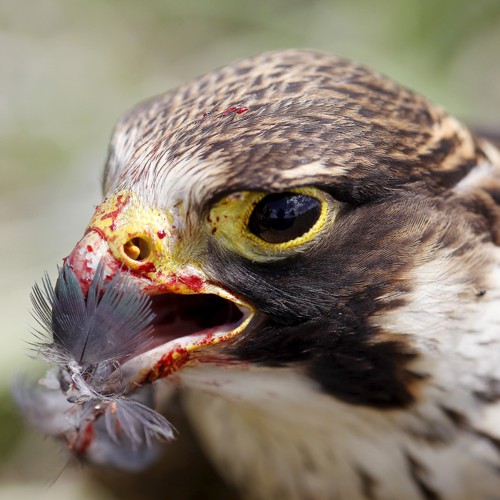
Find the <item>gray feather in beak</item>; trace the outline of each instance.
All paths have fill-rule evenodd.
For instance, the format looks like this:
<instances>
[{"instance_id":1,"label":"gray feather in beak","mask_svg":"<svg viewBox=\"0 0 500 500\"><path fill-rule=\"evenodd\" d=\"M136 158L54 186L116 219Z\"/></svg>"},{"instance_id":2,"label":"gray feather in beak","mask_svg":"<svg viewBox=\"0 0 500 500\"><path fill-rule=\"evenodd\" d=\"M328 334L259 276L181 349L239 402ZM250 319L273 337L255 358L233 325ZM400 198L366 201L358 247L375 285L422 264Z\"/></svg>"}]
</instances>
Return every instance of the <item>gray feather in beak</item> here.
<instances>
[{"instance_id":1,"label":"gray feather in beak","mask_svg":"<svg viewBox=\"0 0 500 500\"><path fill-rule=\"evenodd\" d=\"M29 423L41 432L62 438L77 456L126 468L137 468L131 463L142 463L144 457L152 455L150 449L155 440L168 440L173 438L173 428L164 417L135 398L147 396L144 388L138 390L133 399L125 393L125 386L108 388L107 381L110 374L120 370L120 365L134 353L146 349L151 341L153 331L152 322L154 318L149 297L143 294L124 272L119 272L107 284L103 266L99 264L86 297L83 293L77 278L69 266L65 265L60 269L56 288L46 274L41 285L34 285L31 296L35 318L41 329L34 332L39 340L31 345L37 355L58 368L49 371L36 388L17 383L13 389L13 395ZM123 453L128 456L135 453L142 456L129 459L131 464L123 463Z\"/></svg>"}]
</instances>

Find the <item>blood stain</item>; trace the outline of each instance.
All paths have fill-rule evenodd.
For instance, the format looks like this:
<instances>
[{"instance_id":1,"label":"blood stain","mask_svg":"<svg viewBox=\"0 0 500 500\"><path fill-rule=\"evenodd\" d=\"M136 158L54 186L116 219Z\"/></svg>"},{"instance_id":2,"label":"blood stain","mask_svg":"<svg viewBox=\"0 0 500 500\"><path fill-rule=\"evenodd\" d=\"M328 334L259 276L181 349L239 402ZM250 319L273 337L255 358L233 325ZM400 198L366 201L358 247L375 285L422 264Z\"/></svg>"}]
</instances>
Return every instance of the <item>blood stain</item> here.
<instances>
[{"instance_id":1,"label":"blood stain","mask_svg":"<svg viewBox=\"0 0 500 500\"><path fill-rule=\"evenodd\" d=\"M116 228L116 219L121 211L127 203L130 197L122 195L118 195L116 202L115 209L112 211L105 214L100 217L100 220L111 219L110 229L114 231Z\"/></svg>"},{"instance_id":2,"label":"blood stain","mask_svg":"<svg viewBox=\"0 0 500 500\"><path fill-rule=\"evenodd\" d=\"M149 273L156 272L156 268L155 265L151 262L146 262L137 268L135 271L139 273Z\"/></svg>"},{"instance_id":3,"label":"blood stain","mask_svg":"<svg viewBox=\"0 0 500 500\"><path fill-rule=\"evenodd\" d=\"M75 438L68 443L68 447L73 450L78 454L83 455L87 452L95 436L95 432L94 427L92 421L86 425L82 431L78 432Z\"/></svg>"},{"instance_id":4,"label":"blood stain","mask_svg":"<svg viewBox=\"0 0 500 500\"><path fill-rule=\"evenodd\" d=\"M199 277L195 276L178 276L178 281L186 286L192 290L196 292L200 291L203 285L203 281L204 280Z\"/></svg>"},{"instance_id":5,"label":"blood stain","mask_svg":"<svg viewBox=\"0 0 500 500\"><path fill-rule=\"evenodd\" d=\"M145 378L145 382L152 382L160 378L166 377L177 370L189 360L189 352L185 349L181 347L177 347L176 349L166 354L157 362L153 369L149 372Z\"/></svg>"}]
</instances>

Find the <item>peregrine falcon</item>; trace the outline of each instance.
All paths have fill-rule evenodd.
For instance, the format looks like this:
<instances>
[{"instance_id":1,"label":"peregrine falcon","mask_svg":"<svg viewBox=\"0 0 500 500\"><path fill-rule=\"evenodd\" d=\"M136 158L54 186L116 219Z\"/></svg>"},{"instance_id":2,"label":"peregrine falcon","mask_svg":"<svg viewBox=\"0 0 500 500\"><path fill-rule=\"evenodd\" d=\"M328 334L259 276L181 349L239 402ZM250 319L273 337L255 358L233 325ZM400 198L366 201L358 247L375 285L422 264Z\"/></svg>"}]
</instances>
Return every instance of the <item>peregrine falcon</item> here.
<instances>
[{"instance_id":1,"label":"peregrine falcon","mask_svg":"<svg viewBox=\"0 0 500 500\"><path fill-rule=\"evenodd\" d=\"M117 371L131 393L147 384L167 384L177 389L202 444L222 475L251 499L500 499L500 154L492 143L473 135L465 126L426 99L371 70L342 58L306 50L286 50L254 56L210 73L172 91L135 106L115 127L103 178L103 198L84 235L66 260L86 294L99 266L108 280L124 269L141 292L149 296L155 317L152 344L132 352Z\"/></svg>"}]
</instances>

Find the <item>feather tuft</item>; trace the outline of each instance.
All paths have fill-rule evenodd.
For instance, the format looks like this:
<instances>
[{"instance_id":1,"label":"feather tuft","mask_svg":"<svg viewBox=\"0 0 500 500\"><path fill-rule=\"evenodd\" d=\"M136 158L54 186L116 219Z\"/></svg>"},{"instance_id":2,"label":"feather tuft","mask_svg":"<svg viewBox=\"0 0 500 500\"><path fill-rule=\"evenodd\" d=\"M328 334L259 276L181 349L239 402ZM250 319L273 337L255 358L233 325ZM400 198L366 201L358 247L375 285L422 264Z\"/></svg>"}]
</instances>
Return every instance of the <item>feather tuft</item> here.
<instances>
[{"instance_id":1,"label":"feather tuft","mask_svg":"<svg viewBox=\"0 0 500 500\"><path fill-rule=\"evenodd\" d=\"M126 394L126 386L109 388L107 382L112 373L120 370L121 363L133 354L147 349L152 339L154 314L151 308L151 299L142 293L126 272L119 272L111 279L107 279L104 266L99 262L86 298L83 293L77 278L67 263L60 268L56 286L52 285L49 275L45 274L40 284L35 284L30 296L33 307L32 314L38 326L33 332L36 340L29 344L31 351L49 363L58 366L57 371L50 370L37 386L28 386L25 382L17 381L12 389L15 400L29 422L42 432L65 439L70 449L80 456L88 454L88 437L95 423L99 431L96 435L104 439L107 457L112 449L126 447L128 452L151 446L154 441L165 441L174 438L174 429L161 414ZM100 443L93 447L102 451L104 444Z\"/></svg>"}]
</instances>

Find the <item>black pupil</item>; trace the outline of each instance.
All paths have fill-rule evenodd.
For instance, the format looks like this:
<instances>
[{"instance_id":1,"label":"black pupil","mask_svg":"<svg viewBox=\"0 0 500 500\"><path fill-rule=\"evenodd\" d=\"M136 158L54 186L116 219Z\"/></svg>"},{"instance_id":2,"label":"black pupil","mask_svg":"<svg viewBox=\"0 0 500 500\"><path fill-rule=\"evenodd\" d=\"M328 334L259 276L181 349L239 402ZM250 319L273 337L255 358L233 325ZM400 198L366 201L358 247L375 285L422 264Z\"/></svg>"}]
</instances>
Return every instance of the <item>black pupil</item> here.
<instances>
[{"instance_id":1,"label":"black pupil","mask_svg":"<svg viewBox=\"0 0 500 500\"><path fill-rule=\"evenodd\" d=\"M251 232L265 241L271 243L282 243L290 241L301 236L310 230L319 218L321 211L321 203L316 199L306 195L287 192L283 193L269 194L259 201L251 214L248 227Z\"/></svg>"}]
</instances>

